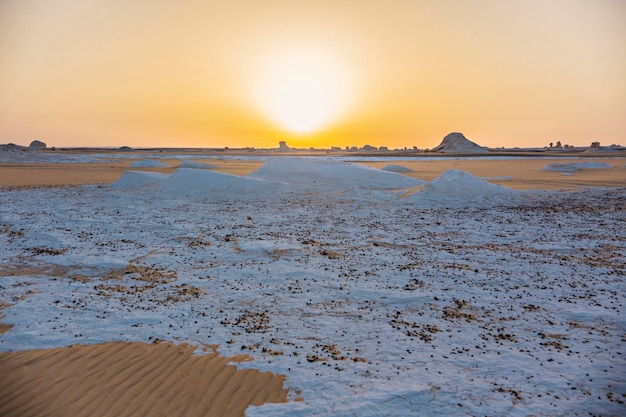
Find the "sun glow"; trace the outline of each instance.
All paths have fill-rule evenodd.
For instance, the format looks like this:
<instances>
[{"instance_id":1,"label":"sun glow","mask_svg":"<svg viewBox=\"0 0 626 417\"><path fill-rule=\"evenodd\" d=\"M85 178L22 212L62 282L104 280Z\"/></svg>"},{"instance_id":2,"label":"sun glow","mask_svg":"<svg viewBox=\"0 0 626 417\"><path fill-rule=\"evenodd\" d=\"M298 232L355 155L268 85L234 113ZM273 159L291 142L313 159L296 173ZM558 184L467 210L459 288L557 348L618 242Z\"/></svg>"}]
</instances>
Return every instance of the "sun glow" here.
<instances>
[{"instance_id":1,"label":"sun glow","mask_svg":"<svg viewBox=\"0 0 626 417\"><path fill-rule=\"evenodd\" d=\"M258 97L259 105L269 118L283 129L292 133L299 134L312 133L323 129L336 120L347 107L348 87L348 80L343 68L335 57L319 52L302 50L282 54L271 58L261 74L258 87Z\"/></svg>"}]
</instances>

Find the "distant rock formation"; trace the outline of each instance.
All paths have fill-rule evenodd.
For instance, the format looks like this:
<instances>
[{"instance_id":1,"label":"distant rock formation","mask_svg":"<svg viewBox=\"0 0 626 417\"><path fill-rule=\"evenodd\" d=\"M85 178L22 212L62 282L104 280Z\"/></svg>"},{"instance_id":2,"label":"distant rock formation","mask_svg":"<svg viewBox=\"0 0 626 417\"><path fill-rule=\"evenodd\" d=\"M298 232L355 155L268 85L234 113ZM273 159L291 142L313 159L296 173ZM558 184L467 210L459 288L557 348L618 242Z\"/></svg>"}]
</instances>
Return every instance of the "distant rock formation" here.
<instances>
[{"instance_id":1,"label":"distant rock formation","mask_svg":"<svg viewBox=\"0 0 626 417\"><path fill-rule=\"evenodd\" d=\"M600 142L592 142L591 146L583 151L583 152L588 153L606 153L617 152L624 149L623 148L623 147L617 145L605 146L601 146Z\"/></svg>"},{"instance_id":2,"label":"distant rock formation","mask_svg":"<svg viewBox=\"0 0 626 417\"><path fill-rule=\"evenodd\" d=\"M285 141L280 141L279 144L279 151L290 151L291 149L286 143Z\"/></svg>"},{"instance_id":3,"label":"distant rock formation","mask_svg":"<svg viewBox=\"0 0 626 417\"><path fill-rule=\"evenodd\" d=\"M377 151L378 149L376 147L369 145L364 145L362 148L363 151L369 151L369 152L373 151Z\"/></svg>"},{"instance_id":4,"label":"distant rock formation","mask_svg":"<svg viewBox=\"0 0 626 417\"><path fill-rule=\"evenodd\" d=\"M124 146L120 147L116 150L124 152L133 151L133 149L131 147L127 146Z\"/></svg>"},{"instance_id":5,"label":"distant rock formation","mask_svg":"<svg viewBox=\"0 0 626 417\"><path fill-rule=\"evenodd\" d=\"M12 143L8 143L10 144L6 144L0 145L0 151L5 152L24 152L28 150L28 148L24 146L17 145Z\"/></svg>"},{"instance_id":6,"label":"distant rock formation","mask_svg":"<svg viewBox=\"0 0 626 417\"><path fill-rule=\"evenodd\" d=\"M456 153L484 153L488 151L488 149L477 144L467 139L462 133L456 132L452 132L445 136L440 145L432 149L431 152Z\"/></svg>"},{"instance_id":7,"label":"distant rock formation","mask_svg":"<svg viewBox=\"0 0 626 417\"><path fill-rule=\"evenodd\" d=\"M47 149L47 145L43 142L38 140L35 140L30 143L29 148L31 150L43 150Z\"/></svg>"}]
</instances>

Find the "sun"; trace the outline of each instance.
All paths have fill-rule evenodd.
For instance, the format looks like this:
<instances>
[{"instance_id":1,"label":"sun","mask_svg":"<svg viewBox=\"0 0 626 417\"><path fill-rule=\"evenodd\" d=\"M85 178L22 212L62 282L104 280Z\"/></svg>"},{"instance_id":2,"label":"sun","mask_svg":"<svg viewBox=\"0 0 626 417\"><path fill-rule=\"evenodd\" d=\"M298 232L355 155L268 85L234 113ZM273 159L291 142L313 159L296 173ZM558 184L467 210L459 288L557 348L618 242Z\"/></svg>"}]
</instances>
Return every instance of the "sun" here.
<instances>
[{"instance_id":1,"label":"sun","mask_svg":"<svg viewBox=\"0 0 626 417\"><path fill-rule=\"evenodd\" d=\"M338 59L329 54L311 50L292 50L271 57L261 72L258 88L258 97L259 105L269 118L282 129L295 134L308 134L322 130L337 119L345 109L347 102L348 79Z\"/></svg>"}]
</instances>

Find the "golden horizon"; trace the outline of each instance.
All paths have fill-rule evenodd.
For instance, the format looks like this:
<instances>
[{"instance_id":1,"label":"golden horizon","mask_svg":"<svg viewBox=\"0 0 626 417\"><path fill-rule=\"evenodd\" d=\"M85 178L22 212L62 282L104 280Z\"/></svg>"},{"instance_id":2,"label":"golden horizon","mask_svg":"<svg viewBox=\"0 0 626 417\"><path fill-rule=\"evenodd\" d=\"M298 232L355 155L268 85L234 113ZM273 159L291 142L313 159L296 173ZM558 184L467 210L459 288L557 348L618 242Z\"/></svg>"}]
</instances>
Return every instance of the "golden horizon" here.
<instances>
[{"instance_id":1,"label":"golden horizon","mask_svg":"<svg viewBox=\"0 0 626 417\"><path fill-rule=\"evenodd\" d=\"M64 4L10 0L0 3L0 34L3 59L0 70L0 143L29 143L36 138L56 147L94 146L271 148L283 139L295 147L386 146L390 148L433 148L448 132L459 131L474 142L490 147L541 147L557 141L575 146L587 146L596 141L608 145L622 142L626 126L626 54L622 46L626 33L626 3L616 0L510 1L486 0L481 7L454 0L413 2L355 2L298 4L277 0L257 4L239 0L224 5L192 0L176 7L167 2L139 0L130 4L116 0L96 5L92 2Z\"/></svg>"}]
</instances>

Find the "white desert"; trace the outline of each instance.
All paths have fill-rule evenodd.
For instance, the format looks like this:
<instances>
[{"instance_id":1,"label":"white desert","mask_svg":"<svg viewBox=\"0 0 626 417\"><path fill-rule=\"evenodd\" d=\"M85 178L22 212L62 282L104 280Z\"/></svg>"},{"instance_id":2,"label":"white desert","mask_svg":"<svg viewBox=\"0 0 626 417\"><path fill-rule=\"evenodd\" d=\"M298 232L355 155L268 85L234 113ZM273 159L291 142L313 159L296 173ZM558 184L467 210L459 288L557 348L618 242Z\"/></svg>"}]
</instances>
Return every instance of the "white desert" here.
<instances>
[{"instance_id":1,"label":"white desert","mask_svg":"<svg viewBox=\"0 0 626 417\"><path fill-rule=\"evenodd\" d=\"M44 1L0 0L0 417L102 416L346 416L626 416L626 92L626 0L615 0L225 1Z\"/></svg>"},{"instance_id":2,"label":"white desert","mask_svg":"<svg viewBox=\"0 0 626 417\"><path fill-rule=\"evenodd\" d=\"M76 416L377 415L620 415L625 411L624 316L626 156L597 154L501 156L454 154L393 157L344 154L284 156L272 153L82 151L35 151L16 158L5 152L0 167L0 410L2 416L72 415Z\"/></svg>"}]
</instances>

